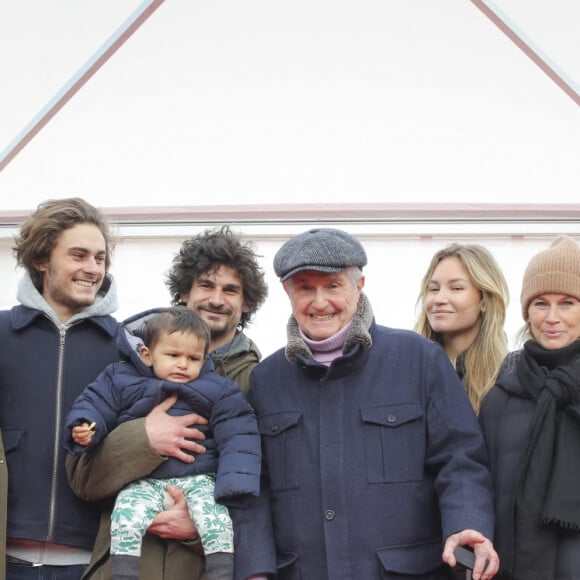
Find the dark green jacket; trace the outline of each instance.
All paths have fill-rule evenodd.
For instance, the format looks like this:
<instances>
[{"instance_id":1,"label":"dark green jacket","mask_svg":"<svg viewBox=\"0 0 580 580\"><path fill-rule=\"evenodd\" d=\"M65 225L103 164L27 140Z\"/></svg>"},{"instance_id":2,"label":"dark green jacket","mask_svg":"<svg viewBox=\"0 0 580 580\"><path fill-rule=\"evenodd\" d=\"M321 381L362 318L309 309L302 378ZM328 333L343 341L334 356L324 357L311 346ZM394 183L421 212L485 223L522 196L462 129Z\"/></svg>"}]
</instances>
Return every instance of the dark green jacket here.
<instances>
[{"instance_id":1,"label":"dark green jacket","mask_svg":"<svg viewBox=\"0 0 580 580\"><path fill-rule=\"evenodd\" d=\"M242 332L238 332L235 336L231 344L225 353L219 352L220 353L213 352L209 354L214 363L216 372L222 376L238 384L242 393L246 394L249 387L249 380L250 374L253 369L261 360L261 354L258 348L254 342Z\"/></svg>"}]
</instances>

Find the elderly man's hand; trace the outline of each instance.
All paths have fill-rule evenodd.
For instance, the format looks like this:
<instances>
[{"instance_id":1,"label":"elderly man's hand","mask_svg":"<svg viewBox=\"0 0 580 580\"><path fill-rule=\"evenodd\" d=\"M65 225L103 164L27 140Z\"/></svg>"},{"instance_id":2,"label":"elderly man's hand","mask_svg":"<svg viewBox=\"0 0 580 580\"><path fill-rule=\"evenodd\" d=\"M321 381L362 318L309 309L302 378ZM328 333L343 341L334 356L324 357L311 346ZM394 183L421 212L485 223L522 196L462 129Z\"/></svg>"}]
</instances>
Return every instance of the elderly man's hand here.
<instances>
[{"instance_id":1,"label":"elderly man's hand","mask_svg":"<svg viewBox=\"0 0 580 580\"><path fill-rule=\"evenodd\" d=\"M472 574L473 580L491 580L497 573L499 569L499 558L493 547L493 543L480 533L474 530L464 530L448 537L446 541L442 557L443 561L453 568L457 564L454 551L457 546L463 546L467 545L473 548L475 556L475 562Z\"/></svg>"}]
</instances>

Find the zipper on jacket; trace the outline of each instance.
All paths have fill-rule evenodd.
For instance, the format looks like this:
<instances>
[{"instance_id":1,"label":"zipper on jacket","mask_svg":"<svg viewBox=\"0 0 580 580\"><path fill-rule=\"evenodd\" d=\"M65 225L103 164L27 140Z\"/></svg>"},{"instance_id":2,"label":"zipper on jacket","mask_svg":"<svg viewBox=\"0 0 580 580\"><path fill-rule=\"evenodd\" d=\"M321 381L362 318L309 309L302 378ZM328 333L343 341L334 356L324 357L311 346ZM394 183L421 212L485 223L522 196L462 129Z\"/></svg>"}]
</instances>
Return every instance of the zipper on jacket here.
<instances>
[{"instance_id":1,"label":"zipper on jacket","mask_svg":"<svg viewBox=\"0 0 580 580\"><path fill-rule=\"evenodd\" d=\"M62 389L65 338L66 334L66 328L62 325L59 329L60 338L59 341L58 364L56 391L55 418L55 426L51 483L49 515L47 541L52 542L54 534L57 495L58 473L59 459L61 452L60 447L61 425Z\"/></svg>"}]
</instances>

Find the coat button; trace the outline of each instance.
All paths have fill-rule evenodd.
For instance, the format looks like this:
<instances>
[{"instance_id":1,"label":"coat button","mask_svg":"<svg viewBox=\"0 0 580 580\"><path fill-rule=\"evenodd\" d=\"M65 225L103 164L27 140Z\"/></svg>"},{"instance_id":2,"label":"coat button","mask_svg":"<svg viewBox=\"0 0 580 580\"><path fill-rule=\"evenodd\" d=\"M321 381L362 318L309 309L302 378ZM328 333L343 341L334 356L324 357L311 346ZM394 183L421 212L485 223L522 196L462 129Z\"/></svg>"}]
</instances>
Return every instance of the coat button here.
<instances>
[{"instance_id":1,"label":"coat button","mask_svg":"<svg viewBox=\"0 0 580 580\"><path fill-rule=\"evenodd\" d=\"M326 510L324 514L324 518L328 521L332 521L335 517L336 514L335 514L334 510L328 509L330 510Z\"/></svg>"},{"instance_id":2,"label":"coat button","mask_svg":"<svg viewBox=\"0 0 580 580\"><path fill-rule=\"evenodd\" d=\"M276 432L279 430L279 425L277 424L273 424L271 427L271 431L275 433Z\"/></svg>"},{"instance_id":3,"label":"coat button","mask_svg":"<svg viewBox=\"0 0 580 580\"><path fill-rule=\"evenodd\" d=\"M394 414L389 414L387 417L387 422L390 423L395 423L397 420L397 416Z\"/></svg>"}]
</instances>

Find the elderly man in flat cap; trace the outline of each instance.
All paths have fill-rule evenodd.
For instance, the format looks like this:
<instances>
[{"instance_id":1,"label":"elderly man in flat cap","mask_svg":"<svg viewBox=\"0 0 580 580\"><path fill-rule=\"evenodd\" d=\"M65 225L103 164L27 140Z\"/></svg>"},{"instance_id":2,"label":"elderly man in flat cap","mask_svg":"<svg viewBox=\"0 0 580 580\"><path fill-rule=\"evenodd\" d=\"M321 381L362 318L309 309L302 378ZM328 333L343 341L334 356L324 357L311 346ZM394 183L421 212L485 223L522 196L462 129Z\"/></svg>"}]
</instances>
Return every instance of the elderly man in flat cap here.
<instances>
[{"instance_id":1,"label":"elderly man in flat cap","mask_svg":"<svg viewBox=\"0 0 580 580\"><path fill-rule=\"evenodd\" d=\"M442 348L412 332L387 328L375 323L369 299L363 294L366 253L359 241L347 232L320 227L296 236L283 245L274 258L274 267L291 302L287 345L260 363L252 372L249 399L256 411L263 443L263 491L247 513L238 537L240 548L235 570L237 579L266 578L314 580L447 579L456 562L455 547L468 545L475 553L473 580L490 580L498 570L498 558L491 541L494 507L485 448L475 416L459 380Z\"/></svg>"}]
</instances>

